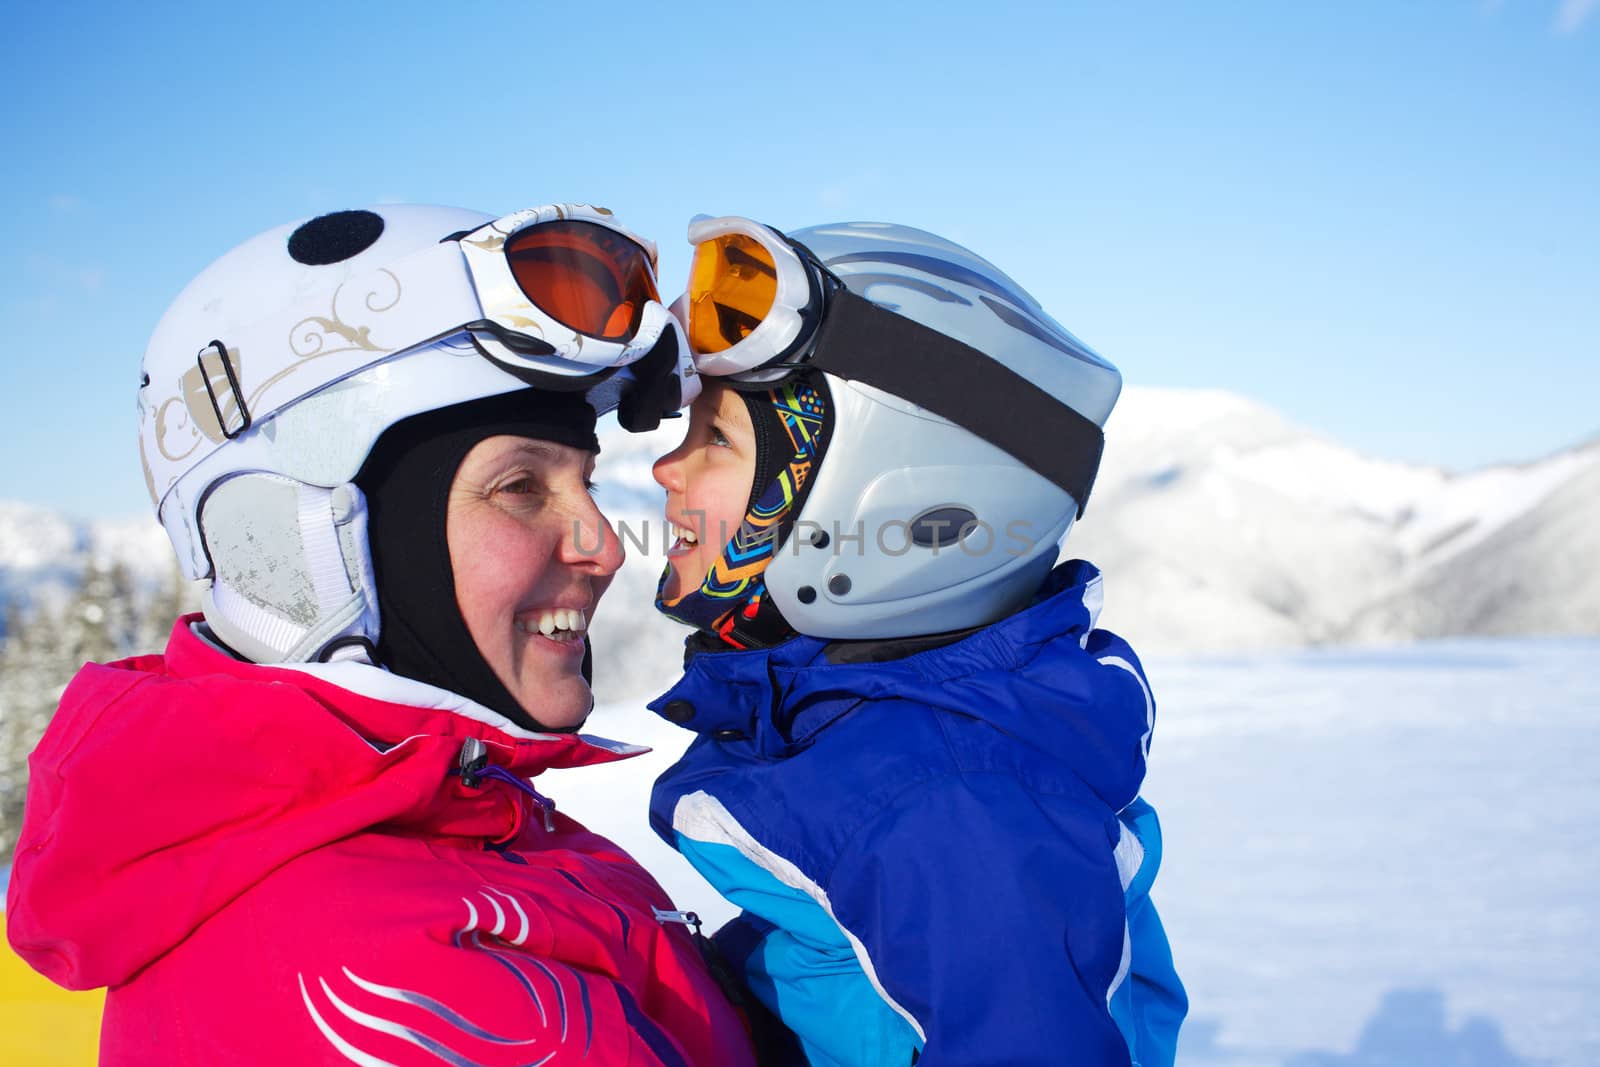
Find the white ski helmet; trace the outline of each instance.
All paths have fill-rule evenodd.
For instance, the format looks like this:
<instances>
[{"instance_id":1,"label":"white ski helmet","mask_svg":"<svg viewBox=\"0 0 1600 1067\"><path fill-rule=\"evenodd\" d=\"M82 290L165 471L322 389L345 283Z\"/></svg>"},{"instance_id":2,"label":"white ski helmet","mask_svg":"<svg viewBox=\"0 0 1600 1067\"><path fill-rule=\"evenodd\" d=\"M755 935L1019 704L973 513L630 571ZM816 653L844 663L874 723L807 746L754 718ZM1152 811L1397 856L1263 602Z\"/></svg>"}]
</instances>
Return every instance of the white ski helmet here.
<instances>
[{"instance_id":1,"label":"white ski helmet","mask_svg":"<svg viewBox=\"0 0 1600 1067\"><path fill-rule=\"evenodd\" d=\"M749 572L761 535L773 541L770 561L732 614L719 614L706 602L661 608L742 644L771 641L768 601L792 631L830 639L893 638L958 630L991 622L1027 602L1057 558L1059 544L1087 503L1103 445L1103 427L1121 391L1120 372L1048 316L1035 299L990 262L943 238L906 226L861 222L816 226L785 235L744 218L699 218L689 228L696 253L689 291L674 305L702 374L717 376L747 395L803 380L820 386L811 394L771 392L787 435L769 446L794 449L796 457L781 474L783 500L752 487L752 513L722 554ZM709 581L696 596L723 597L734 587ZM772 523L773 507L787 506L782 522ZM712 574L739 574L732 564Z\"/></svg>"},{"instance_id":2,"label":"white ski helmet","mask_svg":"<svg viewBox=\"0 0 1600 1067\"><path fill-rule=\"evenodd\" d=\"M699 390L691 363L655 287L655 246L625 229L605 209L563 203L496 218L479 212L436 206L386 205L305 219L262 233L217 259L186 287L160 320L145 354L138 397L141 457L151 498L187 579L207 579L204 614L218 638L256 663L369 656L378 636L378 604L366 532L366 503L352 479L384 430L411 415L533 386L583 393L601 414L620 405L624 422L646 429Z\"/></svg>"}]
</instances>

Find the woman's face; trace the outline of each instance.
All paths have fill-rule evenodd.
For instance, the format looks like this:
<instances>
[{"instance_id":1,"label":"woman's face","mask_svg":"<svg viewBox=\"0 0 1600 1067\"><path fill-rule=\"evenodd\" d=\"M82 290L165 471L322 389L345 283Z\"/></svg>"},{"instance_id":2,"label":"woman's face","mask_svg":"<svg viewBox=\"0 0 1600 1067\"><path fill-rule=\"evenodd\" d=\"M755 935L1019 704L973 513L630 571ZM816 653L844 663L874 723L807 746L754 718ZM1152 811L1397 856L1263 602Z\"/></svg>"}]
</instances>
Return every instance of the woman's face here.
<instances>
[{"instance_id":1,"label":"woman's face","mask_svg":"<svg viewBox=\"0 0 1600 1067\"><path fill-rule=\"evenodd\" d=\"M747 510L756 464L755 435L745 403L734 390L709 382L691 407L689 425L683 443L654 463L654 479L667 490L665 517L677 539L667 553L671 570L662 595L669 601L698 588L727 541L735 534Z\"/></svg>"},{"instance_id":2,"label":"woman's face","mask_svg":"<svg viewBox=\"0 0 1600 1067\"><path fill-rule=\"evenodd\" d=\"M619 539L590 496L594 455L580 449L525 437L502 435L481 440L463 459L449 491L446 532L458 608L481 655L508 691L534 719L553 728L579 725L591 707L591 693L581 673L587 626L597 602L624 559Z\"/></svg>"}]
</instances>

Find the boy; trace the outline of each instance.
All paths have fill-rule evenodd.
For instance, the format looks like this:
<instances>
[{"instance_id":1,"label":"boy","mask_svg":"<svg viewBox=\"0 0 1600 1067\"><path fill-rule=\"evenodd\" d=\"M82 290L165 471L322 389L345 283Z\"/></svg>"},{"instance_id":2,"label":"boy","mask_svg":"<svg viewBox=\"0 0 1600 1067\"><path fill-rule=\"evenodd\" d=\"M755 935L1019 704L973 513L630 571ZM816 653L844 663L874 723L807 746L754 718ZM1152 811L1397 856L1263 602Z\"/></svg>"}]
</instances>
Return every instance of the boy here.
<instances>
[{"instance_id":1,"label":"boy","mask_svg":"<svg viewBox=\"0 0 1600 1067\"><path fill-rule=\"evenodd\" d=\"M1103 424L1120 390L1120 374L1055 323L1009 277L963 248L916 229L878 224L821 226L786 236L746 219L697 219L689 229L696 251L689 290L676 306L706 382L683 443L655 464L676 534L656 604L692 627L685 677L651 708L701 735L653 791L653 827L744 913L715 937L723 959L794 1034L811 1064L1171 1063L1186 1001L1148 891L1160 858L1155 812L1138 799L1155 711L1138 659L1120 638L1093 627L1102 592L1097 569L1079 560L1055 566L1058 544L1084 507L1099 461Z\"/></svg>"}]
</instances>

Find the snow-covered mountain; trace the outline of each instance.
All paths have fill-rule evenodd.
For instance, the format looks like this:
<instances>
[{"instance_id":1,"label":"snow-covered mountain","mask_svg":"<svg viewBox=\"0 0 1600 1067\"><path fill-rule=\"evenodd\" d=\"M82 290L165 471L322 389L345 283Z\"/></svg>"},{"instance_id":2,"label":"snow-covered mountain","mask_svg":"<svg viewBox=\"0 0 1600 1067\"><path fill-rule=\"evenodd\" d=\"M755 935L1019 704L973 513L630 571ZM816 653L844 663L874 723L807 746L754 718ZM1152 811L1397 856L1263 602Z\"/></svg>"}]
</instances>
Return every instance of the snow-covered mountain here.
<instances>
[{"instance_id":1,"label":"snow-covered mountain","mask_svg":"<svg viewBox=\"0 0 1600 1067\"><path fill-rule=\"evenodd\" d=\"M1068 553L1097 561L1107 575L1103 623L1151 651L1240 651L1342 642L1390 642L1457 634L1600 634L1600 439L1529 464L1493 467L1464 474L1374 460L1295 426L1259 404L1224 392L1129 388L1110 422L1105 462L1086 516L1066 541ZM618 699L652 688L671 672L683 632L648 607L662 563L662 492L650 477L650 463L682 433L679 421L647 436L602 430L600 503L628 538L629 558L593 625L602 699ZM0 504L0 593L11 601L63 595L92 557L120 560L143 582L157 583L170 574L169 552L160 529L151 520L76 522L28 505Z\"/></svg>"},{"instance_id":2,"label":"snow-covered mountain","mask_svg":"<svg viewBox=\"0 0 1600 1067\"><path fill-rule=\"evenodd\" d=\"M1600 541L1593 526L1600 475L1600 439L1526 465L1497 466L1462 474L1371 459L1294 426L1259 404L1229 394L1204 391L1129 389L1107 428L1106 458L1087 514L1067 540L1067 551L1097 561L1107 574L1104 623L1148 648L1172 651L1223 651L1351 641L1386 642L1456 634L1600 633Z\"/></svg>"}]
</instances>

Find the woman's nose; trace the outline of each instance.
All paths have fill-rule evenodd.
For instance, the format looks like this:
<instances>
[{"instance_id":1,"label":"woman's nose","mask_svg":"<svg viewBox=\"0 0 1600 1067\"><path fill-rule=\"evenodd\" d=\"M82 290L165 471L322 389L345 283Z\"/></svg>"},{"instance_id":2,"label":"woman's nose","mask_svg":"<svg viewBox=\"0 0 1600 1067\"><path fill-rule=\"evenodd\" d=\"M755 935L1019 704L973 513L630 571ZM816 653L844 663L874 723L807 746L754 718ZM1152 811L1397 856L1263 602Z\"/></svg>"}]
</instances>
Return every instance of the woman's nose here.
<instances>
[{"instance_id":1,"label":"woman's nose","mask_svg":"<svg viewBox=\"0 0 1600 1067\"><path fill-rule=\"evenodd\" d=\"M625 559L625 550L614 527L593 501L585 496L589 503L584 513L574 518L569 532L570 536L564 539L562 549L565 561L589 564L596 575L609 576L619 570Z\"/></svg>"}]
</instances>

